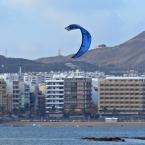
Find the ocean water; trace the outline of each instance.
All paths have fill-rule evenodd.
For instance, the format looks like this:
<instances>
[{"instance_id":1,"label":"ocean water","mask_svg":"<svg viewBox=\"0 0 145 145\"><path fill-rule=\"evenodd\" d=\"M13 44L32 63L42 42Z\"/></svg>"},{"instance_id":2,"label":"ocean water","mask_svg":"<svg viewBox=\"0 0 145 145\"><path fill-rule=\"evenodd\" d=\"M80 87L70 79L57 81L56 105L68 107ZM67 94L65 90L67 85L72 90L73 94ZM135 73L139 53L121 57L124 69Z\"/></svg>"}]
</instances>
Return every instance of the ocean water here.
<instances>
[{"instance_id":1,"label":"ocean water","mask_svg":"<svg viewBox=\"0 0 145 145\"><path fill-rule=\"evenodd\" d=\"M0 145L145 145L145 141L141 140L133 139L127 139L126 142L99 142L83 140L82 141L81 137L93 137L97 136L98 137L105 136L109 136L130 137L145 137L145 127L0 127Z\"/></svg>"}]
</instances>

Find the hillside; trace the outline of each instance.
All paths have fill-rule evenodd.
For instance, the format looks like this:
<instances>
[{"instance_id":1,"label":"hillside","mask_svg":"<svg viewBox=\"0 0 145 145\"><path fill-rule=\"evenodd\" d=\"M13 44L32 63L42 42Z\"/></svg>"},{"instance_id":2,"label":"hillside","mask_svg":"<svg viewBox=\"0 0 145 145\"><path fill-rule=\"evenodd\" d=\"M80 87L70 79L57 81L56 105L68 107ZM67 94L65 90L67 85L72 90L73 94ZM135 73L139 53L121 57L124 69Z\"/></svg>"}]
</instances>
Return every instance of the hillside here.
<instances>
[{"instance_id":1,"label":"hillside","mask_svg":"<svg viewBox=\"0 0 145 145\"><path fill-rule=\"evenodd\" d=\"M110 71L125 70L129 70L134 69L140 71L145 71L145 32L143 32L138 35L124 43L113 47L106 47L93 49L91 50L83 56L78 59L72 60L79 62L79 61L89 63L87 64L92 64L94 65L101 70ZM45 63L58 62L66 63L67 60L67 62L71 60L69 56L63 57L65 56L61 56L56 57L51 57L38 59L37 61Z\"/></svg>"},{"instance_id":2,"label":"hillside","mask_svg":"<svg viewBox=\"0 0 145 145\"><path fill-rule=\"evenodd\" d=\"M18 72L20 65L22 68L23 72L29 72L31 71L36 72L43 71L41 72L48 71L62 71L73 70L78 69L86 71L94 71L98 70L107 72L108 73L113 72L117 72L130 70L132 69L140 71L140 72L145 71L145 32L143 32L138 35L122 44L112 47L108 47L96 48L89 51L84 55L78 59L73 59L72 60L71 55L65 56L56 56L52 57L42 58L35 60L30 60L19 58L8 58L0 55L0 73L5 72Z\"/></svg>"},{"instance_id":3,"label":"hillside","mask_svg":"<svg viewBox=\"0 0 145 145\"><path fill-rule=\"evenodd\" d=\"M77 63L77 67L74 63L74 65L71 65L71 63L67 64L66 62L66 64L61 62L56 62L52 63L54 62L48 64L34 61L25 59L17 58L8 58L0 55L0 73L9 72L18 72L19 70L20 65L21 67L23 72L42 72L53 71L51 70L56 71L64 71L71 70L79 68L83 70L88 71L88 69L91 71L97 70L95 68L96 66L88 64L84 62L81 62Z\"/></svg>"}]
</instances>

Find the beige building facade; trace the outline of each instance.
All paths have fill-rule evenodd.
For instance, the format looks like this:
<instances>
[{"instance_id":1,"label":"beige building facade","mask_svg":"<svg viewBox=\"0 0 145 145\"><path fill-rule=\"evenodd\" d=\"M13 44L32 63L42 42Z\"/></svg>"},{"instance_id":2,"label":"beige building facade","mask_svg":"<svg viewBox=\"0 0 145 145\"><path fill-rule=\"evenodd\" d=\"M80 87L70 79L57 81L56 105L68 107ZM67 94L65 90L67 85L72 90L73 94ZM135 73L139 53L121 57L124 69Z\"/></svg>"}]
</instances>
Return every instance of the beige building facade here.
<instances>
[{"instance_id":1,"label":"beige building facade","mask_svg":"<svg viewBox=\"0 0 145 145\"><path fill-rule=\"evenodd\" d=\"M145 78L141 77L106 77L108 78L100 79L99 84L98 96L99 96L98 102L98 106L100 113L110 113L115 114L113 113L122 114L136 114L143 113L145 109Z\"/></svg>"}]
</instances>

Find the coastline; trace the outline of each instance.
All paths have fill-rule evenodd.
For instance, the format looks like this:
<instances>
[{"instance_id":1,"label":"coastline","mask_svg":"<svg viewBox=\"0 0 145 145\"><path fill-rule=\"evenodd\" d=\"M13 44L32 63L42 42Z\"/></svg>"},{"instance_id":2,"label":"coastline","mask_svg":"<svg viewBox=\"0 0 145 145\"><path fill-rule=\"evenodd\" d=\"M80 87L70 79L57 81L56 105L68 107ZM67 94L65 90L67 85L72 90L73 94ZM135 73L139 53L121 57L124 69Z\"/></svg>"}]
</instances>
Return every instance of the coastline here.
<instances>
[{"instance_id":1,"label":"coastline","mask_svg":"<svg viewBox=\"0 0 145 145\"><path fill-rule=\"evenodd\" d=\"M8 126L19 127L32 126L53 127L126 127L131 126L133 127L138 126L145 127L145 120L144 122L142 121L134 122L136 121L126 122L118 122L108 123L104 122L92 121L88 121L84 122L80 121L75 121L69 122L65 121L59 122L61 121L55 122L49 122L33 121L16 121L12 122L2 123L0 125L3 126Z\"/></svg>"}]
</instances>

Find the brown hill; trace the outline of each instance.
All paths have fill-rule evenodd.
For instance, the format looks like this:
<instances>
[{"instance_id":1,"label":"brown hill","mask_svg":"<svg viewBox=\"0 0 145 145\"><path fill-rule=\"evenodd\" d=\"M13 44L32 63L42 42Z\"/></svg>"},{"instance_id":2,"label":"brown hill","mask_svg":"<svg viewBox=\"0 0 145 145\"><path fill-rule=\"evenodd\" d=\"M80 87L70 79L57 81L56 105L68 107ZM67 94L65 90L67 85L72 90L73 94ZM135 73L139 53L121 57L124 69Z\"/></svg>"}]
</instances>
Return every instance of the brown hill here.
<instances>
[{"instance_id":1,"label":"brown hill","mask_svg":"<svg viewBox=\"0 0 145 145\"><path fill-rule=\"evenodd\" d=\"M75 61L73 65L70 61L70 63L58 62L52 62L48 64L46 63L38 62L30 60L19 58L8 58L1 55L0 56L0 73L9 72L18 72L21 65L21 67L23 72L48 72L53 70L54 71L66 71L76 69L78 68L82 70L89 71L94 71L96 70L96 66L89 64L85 62L77 62L77 65Z\"/></svg>"},{"instance_id":2,"label":"brown hill","mask_svg":"<svg viewBox=\"0 0 145 145\"><path fill-rule=\"evenodd\" d=\"M30 60L18 58L8 58L0 55L0 72L18 72L20 66L21 66L23 71L25 72L36 71L52 71L50 70L57 71L61 71L79 69L86 71L93 71L97 70L104 71L108 73L113 72L118 72L130 70L132 69L140 71L140 72L145 71L145 32L143 32L138 35L124 43L113 47L105 47L93 49L89 51L84 55L78 59L73 59L72 60L71 55L67 56L58 56L54 57L42 58L35 60Z\"/></svg>"},{"instance_id":3,"label":"brown hill","mask_svg":"<svg viewBox=\"0 0 145 145\"><path fill-rule=\"evenodd\" d=\"M126 70L130 70L132 69L140 71L145 71L145 31L124 43L113 47L105 47L93 49L78 59L72 60L70 56L60 56L44 58L38 59L37 61L45 63L59 62L64 63L71 61L74 62L84 62L88 64L92 64L96 66L98 68L102 70L109 71Z\"/></svg>"}]
</instances>

